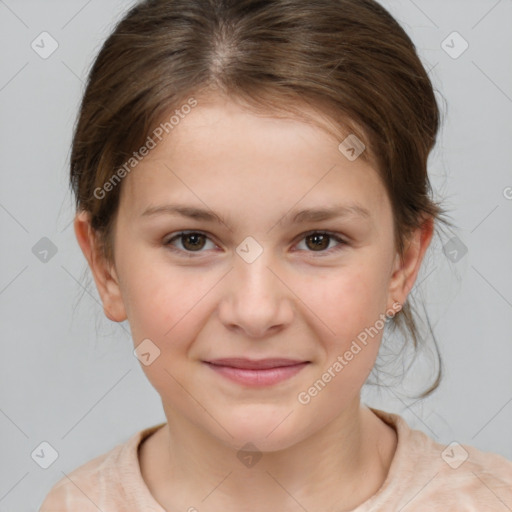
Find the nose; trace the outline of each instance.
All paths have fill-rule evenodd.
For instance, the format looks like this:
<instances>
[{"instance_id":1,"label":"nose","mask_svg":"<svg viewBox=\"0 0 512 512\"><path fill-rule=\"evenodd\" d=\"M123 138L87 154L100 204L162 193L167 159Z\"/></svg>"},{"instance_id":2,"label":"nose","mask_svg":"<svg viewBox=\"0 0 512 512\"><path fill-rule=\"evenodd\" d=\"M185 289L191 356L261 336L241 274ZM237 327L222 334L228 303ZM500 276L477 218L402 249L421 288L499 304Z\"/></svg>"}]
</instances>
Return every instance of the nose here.
<instances>
[{"instance_id":1,"label":"nose","mask_svg":"<svg viewBox=\"0 0 512 512\"><path fill-rule=\"evenodd\" d=\"M234 267L224 280L223 297L218 306L218 314L221 321L228 329L238 331L245 336L253 338L261 338L280 331L290 324L293 318L293 294L285 283L284 273L267 254L266 250L259 257L250 264L236 254L233 263Z\"/></svg>"}]
</instances>

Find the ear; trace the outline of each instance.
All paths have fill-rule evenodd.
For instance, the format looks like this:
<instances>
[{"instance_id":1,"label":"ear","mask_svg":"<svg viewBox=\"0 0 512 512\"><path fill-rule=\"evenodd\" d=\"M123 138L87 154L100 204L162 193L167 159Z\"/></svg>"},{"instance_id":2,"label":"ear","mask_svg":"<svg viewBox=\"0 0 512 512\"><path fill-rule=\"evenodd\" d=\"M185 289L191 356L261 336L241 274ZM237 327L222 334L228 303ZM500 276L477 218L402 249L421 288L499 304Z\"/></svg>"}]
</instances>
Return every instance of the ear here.
<instances>
[{"instance_id":1,"label":"ear","mask_svg":"<svg viewBox=\"0 0 512 512\"><path fill-rule=\"evenodd\" d=\"M74 229L77 240L92 272L98 291L102 301L105 315L111 320L117 322L124 321L127 317L123 301L119 284L119 280L113 264L109 264L102 255L98 242L98 238L91 226L90 221L90 213L81 210L76 216L74 222Z\"/></svg>"},{"instance_id":2,"label":"ear","mask_svg":"<svg viewBox=\"0 0 512 512\"><path fill-rule=\"evenodd\" d=\"M404 304L410 291L413 287L420 269L426 251L432 239L434 227L434 219L429 216L423 221L421 226L411 233L405 244L403 263L397 253L395 260L395 264L390 282L388 296L391 303L398 302L402 305Z\"/></svg>"}]
</instances>

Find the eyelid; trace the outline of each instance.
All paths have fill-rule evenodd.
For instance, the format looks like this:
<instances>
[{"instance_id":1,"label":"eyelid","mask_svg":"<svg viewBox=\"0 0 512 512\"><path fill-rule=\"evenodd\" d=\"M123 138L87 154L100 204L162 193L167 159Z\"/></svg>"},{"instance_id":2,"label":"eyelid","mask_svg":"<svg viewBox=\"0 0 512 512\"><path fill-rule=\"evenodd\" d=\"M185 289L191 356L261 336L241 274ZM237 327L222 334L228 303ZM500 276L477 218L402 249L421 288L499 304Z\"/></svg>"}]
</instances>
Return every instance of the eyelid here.
<instances>
[{"instance_id":1,"label":"eyelid","mask_svg":"<svg viewBox=\"0 0 512 512\"><path fill-rule=\"evenodd\" d=\"M306 237L315 234L320 234L327 235L335 239L339 239L341 241L345 243L348 243L348 238L345 237L340 233L335 232L324 229L313 229L299 234L296 240L301 240Z\"/></svg>"},{"instance_id":2,"label":"eyelid","mask_svg":"<svg viewBox=\"0 0 512 512\"><path fill-rule=\"evenodd\" d=\"M205 236L209 240L216 245L218 245L215 241L213 236L205 231L199 230L183 230L181 231L174 232L164 238L162 243L165 248L167 248L173 252L182 255L186 257L200 257L204 251L186 251L175 247L170 243L175 240L179 240L181 236L189 234L199 234Z\"/></svg>"},{"instance_id":3,"label":"eyelid","mask_svg":"<svg viewBox=\"0 0 512 512\"><path fill-rule=\"evenodd\" d=\"M314 234L318 234L325 235L336 241L338 245L329 249L321 251L304 251L310 256L314 257L319 257L331 255L342 249L344 247L349 245L348 239L338 233L327 230L317 229L312 229L314 230L307 231L300 234L296 239L295 245L307 237Z\"/></svg>"},{"instance_id":4,"label":"eyelid","mask_svg":"<svg viewBox=\"0 0 512 512\"><path fill-rule=\"evenodd\" d=\"M307 256L320 257L324 255L331 255L345 246L349 245L348 239L338 233L327 230L318 229L314 229L299 234L294 240L294 245L296 245L308 236L315 234L325 235L336 241L338 245L330 249L319 251L303 251L310 254ZM200 257L204 251L185 251L174 247L171 243L172 241L177 240L183 235L190 234L199 234L204 236L214 244L218 245L215 241L213 236L207 232L195 229L197 230L184 230L171 233L169 236L165 237L163 243L164 247L168 248L172 251L188 257Z\"/></svg>"}]
</instances>

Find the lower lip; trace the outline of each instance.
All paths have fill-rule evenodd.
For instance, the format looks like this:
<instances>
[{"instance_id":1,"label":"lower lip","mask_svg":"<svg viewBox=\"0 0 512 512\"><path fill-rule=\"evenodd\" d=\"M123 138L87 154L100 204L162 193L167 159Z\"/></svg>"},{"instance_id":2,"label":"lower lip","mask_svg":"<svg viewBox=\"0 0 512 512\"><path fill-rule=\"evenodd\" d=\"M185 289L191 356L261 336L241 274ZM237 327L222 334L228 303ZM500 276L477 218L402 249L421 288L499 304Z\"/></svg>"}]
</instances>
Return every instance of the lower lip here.
<instances>
[{"instance_id":1,"label":"lower lip","mask_svg":"<svg viewBox=\"0 0 512 512\"><path fill-rule=\"evenodd\" d=\"M278 383L290 378L302 370L309 363L305 362L299 364L282 367L278 367L266 369L246 369L236 368L205 363L216 372L225 377L237 383L253 387L261 387L270 386Z\"/></svg>"}]
</instances>

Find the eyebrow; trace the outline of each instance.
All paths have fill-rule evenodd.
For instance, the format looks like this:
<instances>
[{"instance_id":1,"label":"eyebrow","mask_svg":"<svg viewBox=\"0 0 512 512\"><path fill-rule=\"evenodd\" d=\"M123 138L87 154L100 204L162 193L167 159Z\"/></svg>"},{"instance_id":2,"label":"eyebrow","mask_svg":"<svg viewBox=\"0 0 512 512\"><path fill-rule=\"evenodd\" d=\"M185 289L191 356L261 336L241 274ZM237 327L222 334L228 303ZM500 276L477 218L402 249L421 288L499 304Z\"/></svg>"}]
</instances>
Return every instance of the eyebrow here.
<instances>
[{"instance_id":1,"label":"eyebrow","mask_svg":"<svg viewBox=\"0 0 512 512\"><path fill-rule=\"evenodd\" d=\"M358 204L354 203L346 205L336 205L329 207L304 209L297 212L289 222L291 224L297 224L310 222L319 222L342 217L358 217L364 220L371 220L371 214L369 210ZM167 215L180 216L195 220L218 223L227 225L226 223L220 216L209 210L196 207L181 205L166 204L162 205L149 206L142 212L141 217L148 217L166 214ZM277 224L283 224L284 215Z\"/></svg>"}]
</instances>

